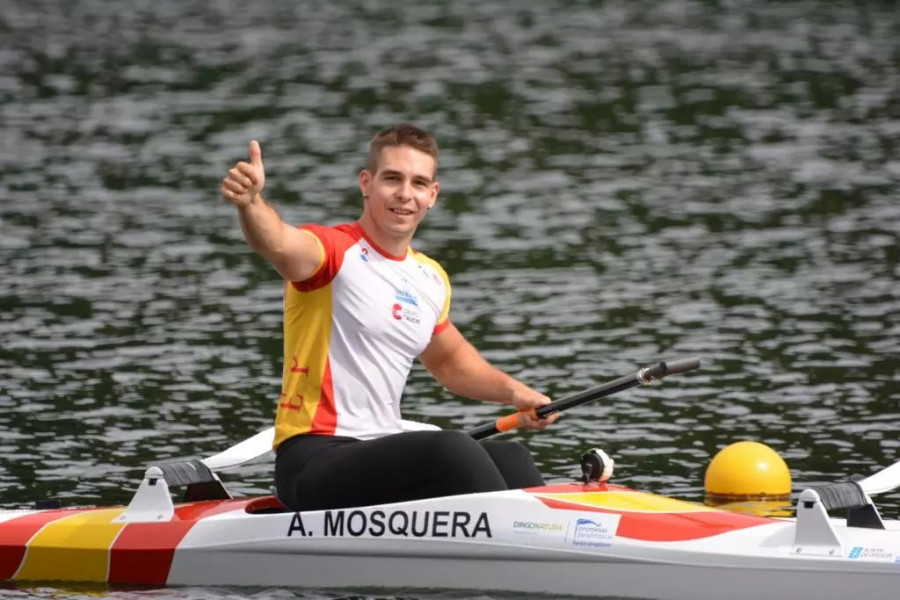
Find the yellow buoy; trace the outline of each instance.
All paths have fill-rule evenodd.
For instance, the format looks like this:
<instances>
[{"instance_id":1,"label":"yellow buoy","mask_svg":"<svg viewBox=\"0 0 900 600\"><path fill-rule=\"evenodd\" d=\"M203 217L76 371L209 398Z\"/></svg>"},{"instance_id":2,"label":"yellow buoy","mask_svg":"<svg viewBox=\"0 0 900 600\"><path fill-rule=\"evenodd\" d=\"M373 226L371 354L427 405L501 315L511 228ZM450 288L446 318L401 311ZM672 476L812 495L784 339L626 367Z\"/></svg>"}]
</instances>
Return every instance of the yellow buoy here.
<instances>
[{"instance_id":1,"label":"yellow buoy","mask_svg":"<svg viewBox=\"0 0 900 600\"><path fill-rule=\"evenodd\" d=\"M714 505L752 501L760 501L782 503L789 501L791 489L791 477L787 464L774 450L762 443L751 441L741 441L729 445L719 451L708 466L705 476L706 503Z\"/></svg>"}]
</instances>

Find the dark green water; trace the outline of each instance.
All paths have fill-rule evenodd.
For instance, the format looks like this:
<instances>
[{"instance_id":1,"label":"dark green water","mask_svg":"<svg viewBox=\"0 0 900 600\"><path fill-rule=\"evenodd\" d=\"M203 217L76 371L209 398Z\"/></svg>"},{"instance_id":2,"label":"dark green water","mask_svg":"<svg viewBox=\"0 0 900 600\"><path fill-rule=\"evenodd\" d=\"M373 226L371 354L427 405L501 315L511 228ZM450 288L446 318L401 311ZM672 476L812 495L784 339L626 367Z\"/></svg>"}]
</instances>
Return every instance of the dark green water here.
<instances>
[{"instance_id":1,"label":"dark green water","mask_svg":"<svg viewBox=\"0 0 900 600\"><path fill-rule=\"evenodd\" d=\"M355 182L371 132L404 119L431 129L442 144L441 199L420 232L418 247L443 262L454 285L453 320L493 362L557 398L662 359L695 354L705 361L702 370L567 413L553 430L524 437L550 481L575 477L580 452L598 444L617 459L617 483L701 501L704 470L717 449L740 439L763 440L788 460L795 488L873 471L900 459L900 14L890 2L586 2L566 1L348 2L40 1L6 0L0 13L0 447L0 503L13 508L50 495L71 504L126 502L149 461L210 455L270 425L280 380L281 282L244 246L233 209L217 197L218 182L252 137L262 141L270 195L290 223L352 221L361 209ZM451 428L471 428L499 415L495 407L448 396L418 368L407 387L406 416ZM315 590L229 590L200 588L136 595L184 598L340 597ZM265 493L271 484L268 470L247 468L225 477L237 494ZM34 588L0 594L74 598L95 593ZM883 516L898 518L900 494L879 498Z\"/></svg>"}]
</instances>

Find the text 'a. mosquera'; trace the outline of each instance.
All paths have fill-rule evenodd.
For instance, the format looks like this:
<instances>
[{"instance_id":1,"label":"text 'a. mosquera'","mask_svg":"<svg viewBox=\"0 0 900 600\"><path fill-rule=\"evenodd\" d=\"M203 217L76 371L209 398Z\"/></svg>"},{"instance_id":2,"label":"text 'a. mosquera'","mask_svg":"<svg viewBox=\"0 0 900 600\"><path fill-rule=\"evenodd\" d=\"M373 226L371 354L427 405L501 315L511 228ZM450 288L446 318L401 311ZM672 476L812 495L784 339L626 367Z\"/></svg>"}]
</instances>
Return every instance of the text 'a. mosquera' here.
<instances>
[{"instance_id":1,"label":"text 'a. mosquera'","mask_svg":"<svg viewBox=\"0 0 900 600\"><path fill-rule=\"evenodd\" d=\"M321 531L317 531L305 522L299 512L294 514L287 532L287 536L322 537L359 537L363 536L376 537L388 536L393 537L474 538L481 536L485 538L492 538L490 522L485 512L473 513L465 511L410 511L400 510L388 512L377 510L368 513L360 510L348 511L329 511L324 512Z\"/></svg>"}]
</instances>

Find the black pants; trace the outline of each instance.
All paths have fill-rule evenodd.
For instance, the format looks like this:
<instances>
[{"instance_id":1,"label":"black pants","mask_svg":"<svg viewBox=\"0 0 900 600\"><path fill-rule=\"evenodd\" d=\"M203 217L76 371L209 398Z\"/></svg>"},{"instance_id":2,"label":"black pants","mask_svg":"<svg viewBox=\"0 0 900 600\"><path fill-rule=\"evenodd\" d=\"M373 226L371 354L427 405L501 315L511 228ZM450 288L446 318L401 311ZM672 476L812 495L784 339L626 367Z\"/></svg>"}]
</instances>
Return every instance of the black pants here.
<instances>
[{"instance_id":1,"label":"black pants","mask_svg":"<svg viewBox=\"0 0 900 600\"><path fill-rule=\"evenodd\" d=\"M416 431L401 433L364 441L346 437L311 435L298 435L283 442L277 449L275 469L276 490L280 500L293 510L313 510L354 507L458 494L504 490L543 485L543 480L528 450L517 442L488 440L479 442L461 431Z\"/></svg>"}]
</instances>

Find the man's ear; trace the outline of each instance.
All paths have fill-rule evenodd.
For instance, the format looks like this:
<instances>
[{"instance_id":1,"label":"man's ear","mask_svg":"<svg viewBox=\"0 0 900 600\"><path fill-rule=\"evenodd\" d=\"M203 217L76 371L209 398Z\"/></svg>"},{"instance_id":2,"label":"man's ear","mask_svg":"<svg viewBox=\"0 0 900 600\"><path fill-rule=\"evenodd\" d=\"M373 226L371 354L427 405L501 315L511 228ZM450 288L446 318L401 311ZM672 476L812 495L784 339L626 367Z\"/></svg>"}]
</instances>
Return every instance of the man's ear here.
<instances>
[{"instance_id":1,"label":"man's ear","mask_svg":"<svg viewBox=\"0 0 900 600\"><path fill-rule=\"evenodd\" d=\"M367 169L363 169L358 176L358 185L361 193L364 198L368 198L368 190L371 183L371 174Z\"/></svg>"},{"instance_id":2,"label":"man's ear","mask_svg":"<svg viewBox=\"0 0 900 600\"><path fill-rule=\"evenodd\" d=\"M436 180L433 185L432 200L429 206L429 211L433 207L436 202L438 195L439 195L440 187L439 183Z\"/></svg>"}]
</instances>

